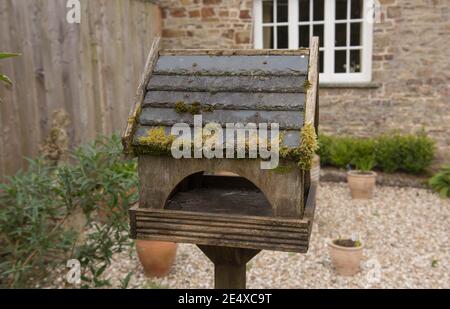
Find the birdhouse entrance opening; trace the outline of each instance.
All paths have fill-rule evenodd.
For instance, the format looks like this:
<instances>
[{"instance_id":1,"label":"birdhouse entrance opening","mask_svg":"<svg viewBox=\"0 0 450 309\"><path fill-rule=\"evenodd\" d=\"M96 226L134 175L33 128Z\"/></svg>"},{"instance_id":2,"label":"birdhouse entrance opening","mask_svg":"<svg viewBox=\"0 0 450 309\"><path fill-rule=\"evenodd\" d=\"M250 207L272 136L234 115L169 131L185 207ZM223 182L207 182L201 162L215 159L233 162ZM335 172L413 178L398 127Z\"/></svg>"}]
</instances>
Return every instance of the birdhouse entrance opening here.
<instances>
[{"instance_id":1,"label":"birdhouse entrance opening","mask_svg":"<svg viewBox=\"0 0 450 309\"><path fill-rule=\"evenodd\" d=\"M200 172L187 177L174 188L165 204L165 209L192 212L222 214L228 214L252 216L270 217L274 216L272 206L262 191L257 186L247 179L233 173L228 172L212 173Z\"/></svg>"}]
</instances>

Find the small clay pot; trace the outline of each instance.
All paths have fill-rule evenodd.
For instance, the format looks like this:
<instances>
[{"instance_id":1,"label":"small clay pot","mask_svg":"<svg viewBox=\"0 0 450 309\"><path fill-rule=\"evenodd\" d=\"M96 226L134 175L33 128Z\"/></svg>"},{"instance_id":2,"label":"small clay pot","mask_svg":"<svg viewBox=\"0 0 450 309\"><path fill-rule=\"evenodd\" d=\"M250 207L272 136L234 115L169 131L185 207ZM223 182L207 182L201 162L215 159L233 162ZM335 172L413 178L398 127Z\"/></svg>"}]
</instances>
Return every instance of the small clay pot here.
<instances>
[{"instance_id":1,"label":"small clay pot","mask_svg":"<svg viewBox=\"0 0 450 309\"><path fill-rule=\"evenodd\" d=\"M145 240L136 240L136 248L139 259L144 269L145 275L150 278L155 277L160 278L166 276L170 271L172 267L175 260L177 249L177 244L170 242L153 241Z\"/></svg>"},{"instance_id":2,"label":"small clay pot","mask_svg":"<svg viewBox=\"0 0 450 309\"><path fill-rule=\"evenodd\" d=\"M355 171L348 171L347 174L347 181L350 188L352 199L372 199L373 193L375 187L377 174L371 171L367 172Z\"/></svg>"},{"instance_id":3,"label":"small clay pot","mask_svg":"<svg viewBox=\"0 0 450 309\"><path fill-rule=\"evenodd\" d=\"M336 269L337 273L343 276L352 276L360 271L360 264L363 254L363 245L356 247L347 247L336 244L334 240L333 242L329 243L329 250L332 262Z\"/></svg>"}]
</instances>

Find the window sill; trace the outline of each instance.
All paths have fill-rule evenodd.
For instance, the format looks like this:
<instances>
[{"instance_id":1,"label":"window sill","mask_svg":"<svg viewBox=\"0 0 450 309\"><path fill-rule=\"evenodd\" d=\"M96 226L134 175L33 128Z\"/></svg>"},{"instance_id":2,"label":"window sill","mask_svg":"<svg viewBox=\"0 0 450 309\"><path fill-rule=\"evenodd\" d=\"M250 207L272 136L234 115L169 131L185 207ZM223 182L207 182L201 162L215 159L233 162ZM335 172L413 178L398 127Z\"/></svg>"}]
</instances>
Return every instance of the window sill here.
<instances>
[{"instance_id":1,"label":"window sill","mask_svg":"<svg viewBox=\"0 0 450 309\"><path fill-rule=\"evenodd\" d=\"M355 89L353 88L362 89L374 89L379 88L381 87L381 83L372 82L369 82L365 83L320 83L319 87L322 88L349 88Z\"/></svg>"}]
</instances>

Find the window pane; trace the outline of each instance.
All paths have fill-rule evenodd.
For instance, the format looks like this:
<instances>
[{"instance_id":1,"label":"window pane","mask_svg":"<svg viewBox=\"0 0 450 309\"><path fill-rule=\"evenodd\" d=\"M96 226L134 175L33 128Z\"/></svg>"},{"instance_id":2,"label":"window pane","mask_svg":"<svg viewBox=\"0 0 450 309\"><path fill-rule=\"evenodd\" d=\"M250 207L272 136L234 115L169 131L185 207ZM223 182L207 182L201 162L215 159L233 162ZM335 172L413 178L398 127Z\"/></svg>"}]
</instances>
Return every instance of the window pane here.
<instances>
[{"instance_id":1,"label":"window pane","mask_svg":"<svg viewBox=\"0 0 450 309\"><path fill-rule=\"evenodd\" d=\"M271 0L265 0L267 1L263 1L263 23L272 23L273 21L273 11L274 13L273 5L273 1Z\"/></svg>"},{"instance_id":2,"label":"window pane","mask_svg":"<svg viewBox=\"0 0 450 309\"><path fill-rule=\"evenodd\" d=\"M336 0L336 20L343 19L347 19L347 0Z\"/></svg>"},{"instance_id":3,"label":"window pane","mask_svg":"<svg viewBox=\"0 0 450 309\"><path fill-rule=\"evenodd\" d=\"M287 49L288 47L288 26L278 26L277 29L277 48L280 49Z\"/></svg>"},{"instance_id":4,"label":"window pane","mask_svg":"<svg viewBox=\"0 0 450 309\"><path fill-rule=\"evenodd\" d=\"M352 0L351 3L351 18L354 19L358 19L362 18L363 4L362 0Z\"/></svg>"},{"instance_id":5,"label":"window pane","mask_svg":"<svg viewBox=\"0 0 450 309\"><path fill-rule=\"evenodd\" d=\"M320 21L324 20L324 0L314 0L313 4L314 16L314 21Z\"/></svg>"},{"instance_id":6,"label":"window pane","mask_svg":"<svg viewBox=\"0 0 450 309\"><path fill-rule=\"evenodd\" d=\"M351 26L351 40L350 45L353 46L360 46L361 44L361 33L362 23L352 23Z\"/></svg>"},{"instance_id":7,"label":"window pane","mask_svg":"<svg viewBox=\"0 0 450 309\"><path fill-rule=\"evenodd\" d=\"M266 49L273 49L274 47L273 27L263 27L263 48Z\"/></svg>"},{"instance_id":8,"label":"window pane","mask_svg":"<svg viewBox=\"0 0 450 309\"><path fill-rule=\"evenodd\" d=\"M318 36L319 38L320 43L320 47L324 47L324 25L315 25L313 29L313 34L314 36Z\"/></svg>"},{"instance_id":9,"label":"window pane","mask_svg":"<svg viewBox=\"0 0 450 309\"><path fill-rule=\"evenodd\" d=\"M361 71L361 50L351 50L350 53L350 73L360 73Z\"/></svg>"},{"instance_id":10,"label":"window pane","mask_svg":"<svg viewBox=\"0 0 450 309\"><path fill-rule=\"evenodd\" d=\"M299 29L299 47L309 47L310 30L310 26L300 26Z\"/></svg>"},{"instance_id":11,"label":"window pane","mask_svg":"<svg viewBox=\"0 0 450 309\"><path fill-rule=\"evenodd\" d=\"M299 21L310 21L310 0L299 0Z\"/></svg>"},{"instance_id":12,"label":"window pane","mask_svg":"<svg viewBox=\"0 0 450 309\"><path fill-rule=\"evenodd\" d=\"M322 73L324 72L324 51L320 51L319 54L319 72Z\"/></svg>"},{"instance_id":13,"label":"window pane","mask_svg":"<svg viewBox=\"0 0 450 309\"><path fill-rule=\"evenodd\" d=\"M346 55L347 51L343 50L338 50L340 51L335 51L335 73L346 73Z\"/></svg>"},{"instance_id":14,"label":"window pane","mask_svg":"<svg viewBox=\"0 0 450 309\"><path fill-rule=\"evenodd\" d=\"M336 24L335 29L335 46L347 46L347 24Z\"/></svg>"},{"instance_id":15,"label":"window pane","mask_svg":"<svg viewBox=\"0 0 450 309\"><path fill-rule=\"evenodd\" d=\"M277 3L277 21L278 23L283 22L288 22L288 0L278 0Z\"/></svg>"}]
</instances>

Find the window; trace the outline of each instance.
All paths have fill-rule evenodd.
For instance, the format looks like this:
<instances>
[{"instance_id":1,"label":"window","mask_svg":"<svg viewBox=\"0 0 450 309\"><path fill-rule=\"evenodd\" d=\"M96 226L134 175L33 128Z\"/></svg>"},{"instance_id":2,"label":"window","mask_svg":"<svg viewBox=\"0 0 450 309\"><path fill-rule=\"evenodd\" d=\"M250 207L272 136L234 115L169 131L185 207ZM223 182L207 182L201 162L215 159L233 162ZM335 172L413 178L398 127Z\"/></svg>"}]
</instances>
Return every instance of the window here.
<instances>
[{"instance_id":1,"label":"window","mask_svg":"<svg viewBox=\"0 0 450 309\"><path fill-rule=\"evenodd\" d=\"M311 36L318 36L320 40L320 64L321 82L347 83L364 82L370 82L372 77L372 37L373 33L372 16L368 13L373 6L373 0L255 0L254 12L255 22L255 48L276 49L296 49L300 47L309 47Z\"/></svg>"}]
</instances>

